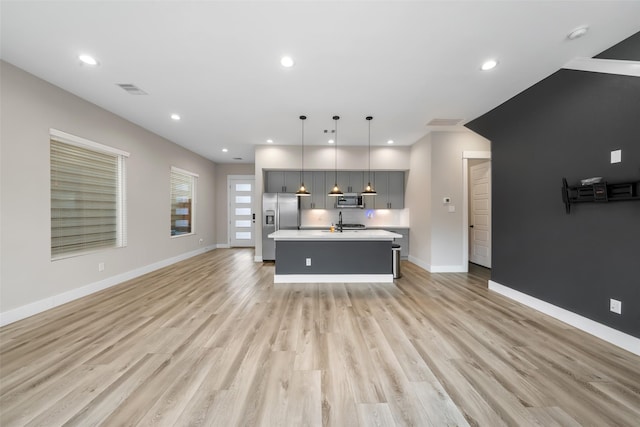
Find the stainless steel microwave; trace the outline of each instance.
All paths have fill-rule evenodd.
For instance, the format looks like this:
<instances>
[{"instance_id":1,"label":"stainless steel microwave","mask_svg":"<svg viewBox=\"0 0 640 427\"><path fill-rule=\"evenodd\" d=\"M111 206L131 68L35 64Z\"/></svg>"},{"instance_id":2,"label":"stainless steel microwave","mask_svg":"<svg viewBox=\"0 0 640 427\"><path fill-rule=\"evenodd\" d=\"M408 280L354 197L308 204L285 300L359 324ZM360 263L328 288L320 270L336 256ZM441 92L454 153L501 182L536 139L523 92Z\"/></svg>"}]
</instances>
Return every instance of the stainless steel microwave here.
<instances>
[{"instance_id":1,"label":"stainless steel microwave","mask_svg":"<svg viewBox=\"0 0 640 427\"><path fill-rule=\"evenodd\" d=\"M335 206L337 209L348 208L364 208L364 203L363 198L360 194L356 193L345 193L341 196L336 197L336 202Z\"/></svg>"}]
</instances>

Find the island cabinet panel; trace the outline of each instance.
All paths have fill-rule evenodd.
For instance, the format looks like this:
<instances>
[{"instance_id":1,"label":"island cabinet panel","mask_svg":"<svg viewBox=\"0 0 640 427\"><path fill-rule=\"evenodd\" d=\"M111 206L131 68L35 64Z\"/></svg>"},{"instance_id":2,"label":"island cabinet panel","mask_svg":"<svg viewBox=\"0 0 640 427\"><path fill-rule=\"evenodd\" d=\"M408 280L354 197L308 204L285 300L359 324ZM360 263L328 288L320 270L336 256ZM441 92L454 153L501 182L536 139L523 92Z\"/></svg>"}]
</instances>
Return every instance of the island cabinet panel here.
<instances>
[{"instance_id":1,"label":"island cabinet panel","mask_svg":"<svg viewBox=\"0 0 640 427\"><path fill-rule=\"evenodd\" d=\"M277 241L276 248L276 256L275 275L304 274L315 274L319 275L334 274L392 274L391 241ZM309 264L306 259L310 259Z\"/></svg>"}]
</instances>

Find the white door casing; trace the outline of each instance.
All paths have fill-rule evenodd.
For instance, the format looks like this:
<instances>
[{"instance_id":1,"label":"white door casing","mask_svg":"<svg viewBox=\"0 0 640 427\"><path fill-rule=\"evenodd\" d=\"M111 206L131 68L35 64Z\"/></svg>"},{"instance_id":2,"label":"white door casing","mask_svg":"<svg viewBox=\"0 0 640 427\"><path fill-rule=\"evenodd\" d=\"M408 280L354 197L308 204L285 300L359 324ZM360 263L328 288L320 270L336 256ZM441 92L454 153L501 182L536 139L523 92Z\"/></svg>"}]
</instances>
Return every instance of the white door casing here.
<instances>
[{"instance_id":1,"label":"white door casing","mask_svg":"<svg viewBox=\"0 0 640 427\"><path fill-rule=\"evenodd\" d=\"M469 236L469 261L491 269L491 162L487 161L469 168L470 178L470 213Z\"/></svg>"},{"instance_id":2,"label":"white door casing","mask_svg":"<svg viewBox=\"0 0 640 427\"><path fill-rule=\"evenodd\" d=\"M254 198L255 176L241 175L228 175L228 238L230 247L255 247L255 202Z\"/></svg>"}]
</instances>

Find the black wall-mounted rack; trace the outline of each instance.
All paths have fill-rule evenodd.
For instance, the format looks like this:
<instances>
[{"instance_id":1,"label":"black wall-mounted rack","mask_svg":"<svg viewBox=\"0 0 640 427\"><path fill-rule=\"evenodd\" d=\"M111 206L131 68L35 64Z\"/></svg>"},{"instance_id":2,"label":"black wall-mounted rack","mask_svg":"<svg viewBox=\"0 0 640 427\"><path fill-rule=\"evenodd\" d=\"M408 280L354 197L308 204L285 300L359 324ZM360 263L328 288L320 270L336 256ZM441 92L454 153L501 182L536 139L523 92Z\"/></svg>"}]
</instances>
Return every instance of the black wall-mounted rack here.
<instances>
[{"instance_id":1,"label":"black wall-mounted rack","mask_svg":"<svg viewBox=\"0 0 640 427\"><path fill-rule=\"evenodd\" d=\"M567 214L569 214L571 205L576 203L599 202L628 201L640 201L640 181L635 181L619 183L610 183L602 182L589 185L583 185L569 186L565 177L563 178L562 195Z\"/></svg>"}]
</instances>

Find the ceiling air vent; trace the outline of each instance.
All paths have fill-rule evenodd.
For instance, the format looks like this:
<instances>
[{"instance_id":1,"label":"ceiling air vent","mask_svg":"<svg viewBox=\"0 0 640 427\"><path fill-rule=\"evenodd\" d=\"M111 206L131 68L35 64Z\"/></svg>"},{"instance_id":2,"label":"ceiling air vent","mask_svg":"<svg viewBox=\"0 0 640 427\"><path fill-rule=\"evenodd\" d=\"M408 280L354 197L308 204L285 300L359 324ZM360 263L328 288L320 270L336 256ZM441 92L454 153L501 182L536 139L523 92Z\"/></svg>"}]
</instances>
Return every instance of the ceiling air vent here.
<instances>
[{"instance_id":1,"label":"ceiling air vent","mask_svg":"<svg viewBox=\"0 0 640 427\"><path fill-rule=\"evenodd\" d=\"M133 84L117 84L117 85L128 93L132 95L147 95L147 93L138 87Z\"/></svg>"},{"instance_id":2,"label":"ceiling air vent","mask_svg":"<svg viewBox=\"0 0 640 427\"><path fill-rule=\"evenodd\" d=\"M430 121L427 125L428 126L455 126L459 124L462 120L463 119L459 119L435 118Z\"/></svg>"},{"instance_id":3,"label":"ceiling air vent","mask_svg":"<svg viewBox=\"0 0 640 427\"><path fill-rule=\"evenodd\" d=\"M233 160L239 160L237 161L242 160L244 160L240 157L233 157Z\"/></svg>"}]
</instances>

